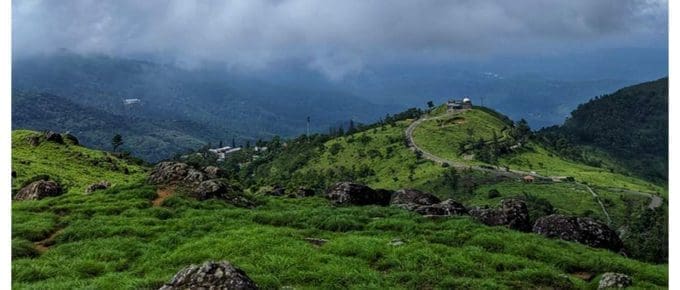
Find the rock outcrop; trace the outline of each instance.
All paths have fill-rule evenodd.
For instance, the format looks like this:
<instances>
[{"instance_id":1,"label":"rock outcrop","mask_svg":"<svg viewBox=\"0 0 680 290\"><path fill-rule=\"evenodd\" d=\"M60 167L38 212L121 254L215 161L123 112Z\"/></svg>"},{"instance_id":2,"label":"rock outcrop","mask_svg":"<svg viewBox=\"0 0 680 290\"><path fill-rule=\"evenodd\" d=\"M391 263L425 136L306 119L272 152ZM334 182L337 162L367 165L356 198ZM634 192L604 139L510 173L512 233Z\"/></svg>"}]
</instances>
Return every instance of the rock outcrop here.
<instances>
[{"instance_id":1,"label":"rock outcrop","mask_svg":"<svg viewBox=\"0 0 680 290\"><path fill-rule=\"evenodd\" d=\"M14 197L15 200L38 200L46 197L57 196L63 194L63 190L61 186L57 183L53 181L38 180L29 184L21 189Z\"/></svg>"},{"instance_id":2,"label":"rock outcrop","mask_svg":"<svg viewBox=\"0 0 680 290\"><path fill-rule=\"evenodd\" d=\"M175 162L161 162L154 167L147 180L153 184L184 184L188 185L197 184L208 179L208 177L202 172L193 168L185 163Z\"/></svg>"},{"instance_id":3,"label":"rock outcrop","mask_svg":"<svg viewBox=\"0 0 680 290\"><path fill-rule=\"evenodd\" d=\"M632 286L633 282L632 278L625 274L608 272L603 274L599 282L598 289L624 288Z\"/></svg>"},{"instance_id":4,"label":"rock outcrop","mask_svg":"<svg viewBox=\"0 0 680 290\"><path fill-rule=\"evenodd\" d=\"M240 269L235 267L226 261L216 262L209 261L201 265L191 265L181 270L172 278L170 282L161 287L159 290L201 289L230 290L245 290L258 289L257 285L247 276L245 272Z\"/></svg>"},{"instance_id":5,"label":"rock outcrop","mask_svg":"<svg viewBox=\"0 0 680 290\"><path fill-rule=\"evenodd\" d=\"M64 141L61 135L61 134L52 131L48 131L44 133L45 140L51 142L57 143L60 144L64 144Z\"/></svg>"},{"instance_id":6,"label":"rock outcrop","mask_svg":"<svg viewBox=\"0 0 680 290\"><path fill-rule=\"evenodd\" d=\"M190 194L192 196L199 200L214 199L220 199L237 206L250 207L255 204L249 199L243 196L241 190L233 186L225 179L212 179L210 180L203 181L193 188Z\"/></svg>"},{"instance_id":7,"label":"rock outcrop","mask_svg":"<svg viewBox=\"0 0 680 290\"><path fill-rule=\"evenodd\" d=\"M444 201L439 203L429 205L425 205L419 206L414 209L415 212L426 216L443 216L460 215L464 215L468 213L468 211L462 204L452 200L448 199Z\"/></svg>"},{"instance_id":8,"label":"rock outcrop","mask_svg":"<svg viewBox=\"0 0 680 290\"><path fill-rule=\"evenodd\" d=\"M605 224L589 218L573 217L556 214L542 217L537 220L533 227L533 232L537 233L550 238L558 238L564 240L578 242L592 247L605 248L617 252L622 249L623 244L617 233Z\"/></svg>"},{"instance_id":9,"label":"rock outcrop","mask_svg":"<svg viewBox=\"0 0 680 290\"><path fill-rule=\"evenodd\" d=\"M527 232L531 230L531 226L527 207L525 203L518 199L503 199L501 203L500 207L495 209L485 208L474 208L469 210L469 214L476 220L490 226L504 226L510 229Z\"/></svg>"},{"instance_id":10,"label":"rock outcrop","mask_svg":"<svg viewBox=\"0 0 680 290\"><path fill-rule=\"evenodd\" d=\"M95 183L91 184L85 189L85 193L88 194L89 194L95 191L100 190L106 189L110 187L111 186L110 182L106 181L102 181Z\"/></svg>"},{"instance_id":11,"label":"rock outcrop","mask_svg":"<svg viewBox=\"0 0 680 290\"><path fill-rule=\"evenodd\" d=\"M433 195L433 194L413 189L402 189L395 192L394 196L391 201L391 204L411 210L414 210L416 207L426 205L431 205L439 203L440 199Z\"/></svg>"},{"instance_id":12,"label":"rock outcrop","mask_svg":"<svg viewBox=\"0 0 680 290\"><path fill-rule=\"evenodd\" d=\"M203 168L203 172L207 175L208 178L212 179L225 177L225 172L221 168L214 166L207 166Z\"/></svg>"},{"instance_id":13,"label":"rock outcrop","mask_svg":"<svg viewBox=\"0 0 680 290\"><path fill-rule=\"evenodd\" d=\"M387 205L390 203L391 195L389 191L381 190L375 190L367 186L349 182L338 182L326 190L326 197L335 205Z\"/></svg>"}]
</instances>

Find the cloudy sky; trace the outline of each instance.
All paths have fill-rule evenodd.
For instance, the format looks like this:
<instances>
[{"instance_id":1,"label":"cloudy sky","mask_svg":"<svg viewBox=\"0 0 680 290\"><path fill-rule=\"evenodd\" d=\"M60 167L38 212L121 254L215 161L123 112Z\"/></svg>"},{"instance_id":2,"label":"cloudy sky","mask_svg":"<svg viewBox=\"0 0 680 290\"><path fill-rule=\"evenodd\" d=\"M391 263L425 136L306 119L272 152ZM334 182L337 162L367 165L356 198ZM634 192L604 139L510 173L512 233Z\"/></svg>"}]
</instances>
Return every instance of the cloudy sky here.
<instances>
[{"instance_id":1,"label":"cloudy sky","mask_svg":"<svg viewBox=\"0 0 680 290\"><path fill-rule=\"evenodd\" d=\"M46 53L62 48L81 53L97 53L118 56L151 55L190 66L208 62L222 62L233 66L253 69L264 68L273 63L292 59L304 61L308 66L335 79L373 62L397 61L405 59L429 61L438 59L463 60L502 55L539 53L546 54L577 50L624 47L666 47L668 15L667 2L663 0L512 0L379 1L363 0L324 1L308 0L245 0L241 1L137 0L43 0L14 0L12 5L13 41L14 58Z\"/></svg>"}]
</instances>

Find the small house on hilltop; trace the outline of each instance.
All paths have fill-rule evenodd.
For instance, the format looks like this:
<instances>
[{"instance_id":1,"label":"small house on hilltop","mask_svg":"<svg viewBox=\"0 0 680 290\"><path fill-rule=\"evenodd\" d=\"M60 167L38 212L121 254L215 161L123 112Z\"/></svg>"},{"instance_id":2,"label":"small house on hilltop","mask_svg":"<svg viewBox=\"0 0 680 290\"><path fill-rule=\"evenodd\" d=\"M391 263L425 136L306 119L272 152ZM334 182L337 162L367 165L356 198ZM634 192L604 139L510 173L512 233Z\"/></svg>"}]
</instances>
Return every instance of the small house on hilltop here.
<instances>
[{"instance_id":1,"label":"small house on hilltop","mask_svg":"<svg viewBox=\"0 0 680 290\"><path fill-rule=\"evenodd\" d=\"M533 183L535 181L535 177L530 175L527 175L522 178L523 182L528 183Z\"/></svg>"},{"instance_id":2,"label":"small house on hilltop","mask_svg":"<svg viewBox=\"0 0 680 290\"><path fill-rule=\"evenodd\" d=\"M450 112L456 110L472 109L472 104L470 99L469 97L465 97L461 100L459 100L451 99L447 101L447 110Z\"/></svg>"}]
</instances>

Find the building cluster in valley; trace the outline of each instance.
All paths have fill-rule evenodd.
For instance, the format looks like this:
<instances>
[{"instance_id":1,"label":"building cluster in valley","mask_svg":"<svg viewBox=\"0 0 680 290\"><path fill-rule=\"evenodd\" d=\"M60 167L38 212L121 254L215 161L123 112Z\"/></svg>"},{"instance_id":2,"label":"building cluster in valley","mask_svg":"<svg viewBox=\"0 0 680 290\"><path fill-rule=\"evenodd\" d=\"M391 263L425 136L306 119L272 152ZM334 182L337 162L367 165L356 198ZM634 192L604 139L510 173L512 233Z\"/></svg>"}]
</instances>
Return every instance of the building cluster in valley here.
<instances>
[{"instance_id":1,"label":"building cluster in valley","mask_svg":"<svg viewBox=\"0 0 680 290\"><path fill-rule=\"evenodd\" d=\"M228 155L238 151L242 150L242 147L236 147L227 146L223 147L211 149L209 149L209 151L217 155L218 157L217 161L219 162L224 161L227 156ZM256 152L262 152L267 150L267 147L260 147L256 146L252 149Z\"/></svg>"}]
</instances>

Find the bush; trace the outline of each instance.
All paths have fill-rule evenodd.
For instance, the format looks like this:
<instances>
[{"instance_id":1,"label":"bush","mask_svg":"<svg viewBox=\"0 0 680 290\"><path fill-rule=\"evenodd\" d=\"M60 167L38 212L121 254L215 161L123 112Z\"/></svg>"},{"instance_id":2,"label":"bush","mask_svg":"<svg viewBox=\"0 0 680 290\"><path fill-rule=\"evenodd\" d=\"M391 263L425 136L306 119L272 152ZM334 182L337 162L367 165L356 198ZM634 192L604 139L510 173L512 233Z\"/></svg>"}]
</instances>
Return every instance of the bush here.
<instances>
[{"instance_id":1,"label":"bush","mask_svg":"<svg viewBox=\"0 0 680 290\"><path fill-rule=\"evenodd\" d=\"M496 198L501 196L501 194L498 190L494 189L492 189L488 191L487 195L488 199L491 199Z\"/></svg>"}]
</instances>

